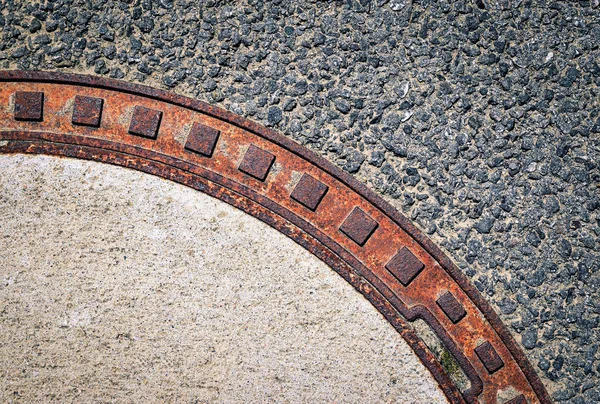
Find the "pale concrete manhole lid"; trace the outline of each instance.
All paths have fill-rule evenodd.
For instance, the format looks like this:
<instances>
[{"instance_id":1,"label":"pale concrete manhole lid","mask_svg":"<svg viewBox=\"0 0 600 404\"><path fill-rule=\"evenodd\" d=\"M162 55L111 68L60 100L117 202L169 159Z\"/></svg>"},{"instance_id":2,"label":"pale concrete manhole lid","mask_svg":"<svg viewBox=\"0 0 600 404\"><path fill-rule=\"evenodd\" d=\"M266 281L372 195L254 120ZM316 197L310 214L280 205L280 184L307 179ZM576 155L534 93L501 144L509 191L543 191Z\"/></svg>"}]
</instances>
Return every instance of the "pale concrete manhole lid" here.
<instances>
[{"instance_id":1,"label":"pale concrete manhole lid","mask_svg":"<svg viewBox=\"0 0 600 404\"><path fill-rule=\"evenodd\" d=\"M406 340L437 381L450 402L497 402L501 392L512 392L511 403L551 401L531 366L493 310L454 264L404 217L371 191L331 164L283 136L231 113L188 98L145 87L100 78L50 73L7 71L0 73L0 153L40 153L100 161L135 169L180 183L220 199L258 218L292 239L329 265L369 300ZM459 365L468 380L468 389L462 392L407 322L424 320Z\"/></svg>"},{"instance_id":2,"label":"pale concrete manhole lid","mask_svg":"<svg viewBox=\"0 0 600 404\"><path fill-rule=\"evenodd\" d=\"M237 403L264 402L315 403L448 403L437 383L403 339L368 301L319 259L287 237L253 217L221 201L187 187L149 174L96 162L41 155L5 154L0 155L0 329L0 367L3 379L0 402L126 402Z\"/></svg>"}]
</instances>

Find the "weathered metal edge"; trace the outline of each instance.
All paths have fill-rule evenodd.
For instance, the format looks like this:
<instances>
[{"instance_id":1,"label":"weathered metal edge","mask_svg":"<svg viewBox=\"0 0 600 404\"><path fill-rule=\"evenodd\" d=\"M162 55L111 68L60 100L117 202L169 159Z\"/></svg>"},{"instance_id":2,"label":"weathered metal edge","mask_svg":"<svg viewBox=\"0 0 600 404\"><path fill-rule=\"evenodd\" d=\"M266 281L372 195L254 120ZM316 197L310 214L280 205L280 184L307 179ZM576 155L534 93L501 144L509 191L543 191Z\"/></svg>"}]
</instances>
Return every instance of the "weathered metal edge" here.
<instances>
[{"instance_id":1,"label":"weathered metal edge","mask_svg":"<svg viewBox=\"0 0 600 404\"><path fill-rule=\"evenodd\" d=\"M157 153L142 149L138 149L144 156L132 152L135 147L94 139L95 146L49 141L38 138L48 136L64 137L63 135L35 132L0 132L0 139L15 138L29 138L29 140L9 140L7 144L0 148L0 153L47 154L102 162L133 169L164 178L187 186L219 199L257 218L290 238L326 263L368 300L386 319L410 346L438 383L450 403L466 403L462 395L445 371L420 338L406 323L403 317L412 320L419 318L435 318L423 307L417 307L410 310L400 302L401 310L396 310L387 297L381 294L356 268L363 267L361 272L369 273L368 269L349 254L343 252L343 248L315 228L306 232L306 228L312 226L271 200L260 195L251 189L227 179L214 172L187 163L179 162L180 167L168 163L170 156L159 156L166 161L159 161ZM467 402L472 402L481 390L481 386L475 386L468 395Z\"/></svg>"},{"instance_id":2,"label":"weathered metal edge","mask_svg":"<svg viewBox=\"0 0 600 404\"><path fill-rule=\"evenodd\" d=\"M130 93L147 97L187 108L212 116L249 131L270 141L308 161L346 185L385 214L405 231L427 251L457 283L476 305L513 356L541 402L546 403L552 402L545 388L531 365L508 330L490 305L456 265L426 236L421 232L401 214L379 196L351 176L316 154L272 130L230 112L190 98L146 86L97 77L67 73L32 71L0 71L0 81L26 81L80 85Z\"/></svg>"}]
</instances>

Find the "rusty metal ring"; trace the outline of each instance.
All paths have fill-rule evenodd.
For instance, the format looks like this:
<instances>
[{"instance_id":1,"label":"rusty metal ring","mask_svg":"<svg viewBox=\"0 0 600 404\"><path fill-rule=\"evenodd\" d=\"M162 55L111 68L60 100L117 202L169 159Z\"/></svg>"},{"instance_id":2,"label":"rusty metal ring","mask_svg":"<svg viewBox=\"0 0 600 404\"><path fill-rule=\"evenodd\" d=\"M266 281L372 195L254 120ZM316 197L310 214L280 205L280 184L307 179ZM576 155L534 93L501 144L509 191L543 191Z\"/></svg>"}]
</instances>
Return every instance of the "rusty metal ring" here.
<instances>
[{"instance_id":1,"label":"rusty metal ring","mask_svg":"<svg viewBox=\"0 0 600 404\"><path fill-rule=\"evenodd\" d=\"M512 392L510 403L551 403L550 398L531 365L495 312L452 261L406 218L368 188L324 159L280 134L232 113L196 100L148 87L96 77L57 73L25 71L2 71L0 77L0 153L40 153L99 161L136 169L180 183L218 198L251 214L293 239L329 265L369 300L401 334L431 373L451 403L495 403L500 391ZM424 319L452 355L470 382L470 388L461 392L429 349L406 322Z\"/></svg>"}]
</instances>

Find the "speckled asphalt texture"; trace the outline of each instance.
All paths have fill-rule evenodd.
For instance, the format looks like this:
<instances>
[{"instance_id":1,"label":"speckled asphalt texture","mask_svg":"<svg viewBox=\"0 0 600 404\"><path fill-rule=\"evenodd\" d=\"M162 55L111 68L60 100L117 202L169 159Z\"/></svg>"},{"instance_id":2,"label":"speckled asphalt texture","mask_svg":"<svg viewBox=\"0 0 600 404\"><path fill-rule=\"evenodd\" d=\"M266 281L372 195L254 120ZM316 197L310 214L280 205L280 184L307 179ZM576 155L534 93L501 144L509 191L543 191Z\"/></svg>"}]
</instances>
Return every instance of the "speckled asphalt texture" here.
<instances>
[{"instance_id":1,"label":"speckled asphalt texture","mask_svg":"<svg viewBox=\"0 0 600 404\"><path fill-rule=\"evenodd\" d=\"M524 349L556 402L600 403L600 171L600 8L597 0L576 2L540 2L512 0L442 1L372 0L328 2L277 1L213 2L128 0L50 1L0 0L0 68L54 70L88 73L152 85L213 103L280 131L328 158L379 192L443 247L492 303Z\"/></svg>"}]
</instances>

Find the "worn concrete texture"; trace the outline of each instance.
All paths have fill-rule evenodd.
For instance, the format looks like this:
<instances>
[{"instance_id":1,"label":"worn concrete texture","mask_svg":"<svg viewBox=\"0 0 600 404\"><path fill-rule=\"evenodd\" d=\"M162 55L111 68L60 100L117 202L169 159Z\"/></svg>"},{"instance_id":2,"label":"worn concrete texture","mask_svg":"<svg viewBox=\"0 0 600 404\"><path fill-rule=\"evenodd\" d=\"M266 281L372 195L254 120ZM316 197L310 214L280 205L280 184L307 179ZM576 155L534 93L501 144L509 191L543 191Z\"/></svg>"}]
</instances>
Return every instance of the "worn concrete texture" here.
<instances>
[{"instance_id":1,"label":"worn concrete texture","mask_svg":"<svg viewBox=\"0 0 600 404\"><path fill-rule=\"evenodd\" d=\"M139 172L97 163L44 156L0 155L0 402L339 402L447 403L435 381L401 337L374 307L326 265L276 230L220 201L183 186Z\"/></svg>"},{"instance_id":2,"label":"worn concrete texture","mask_svg":"<svg viewBox=\"0 0 600 404\"><path fill-rule=\"evenodd\" d=\"M168 0L90 1L77 0L27 1L0 0L0 67L57 70L94 74L157 86L213 103L270 126L325 156L379 192L443 247L500 313L557 402L600 403L600 364L598 348L600 320L600 134L600 8L597 0L575 2L563 1L482 0L466 1L355 0L341 1L205 1Z\"/></svg>"}]
</instances>

